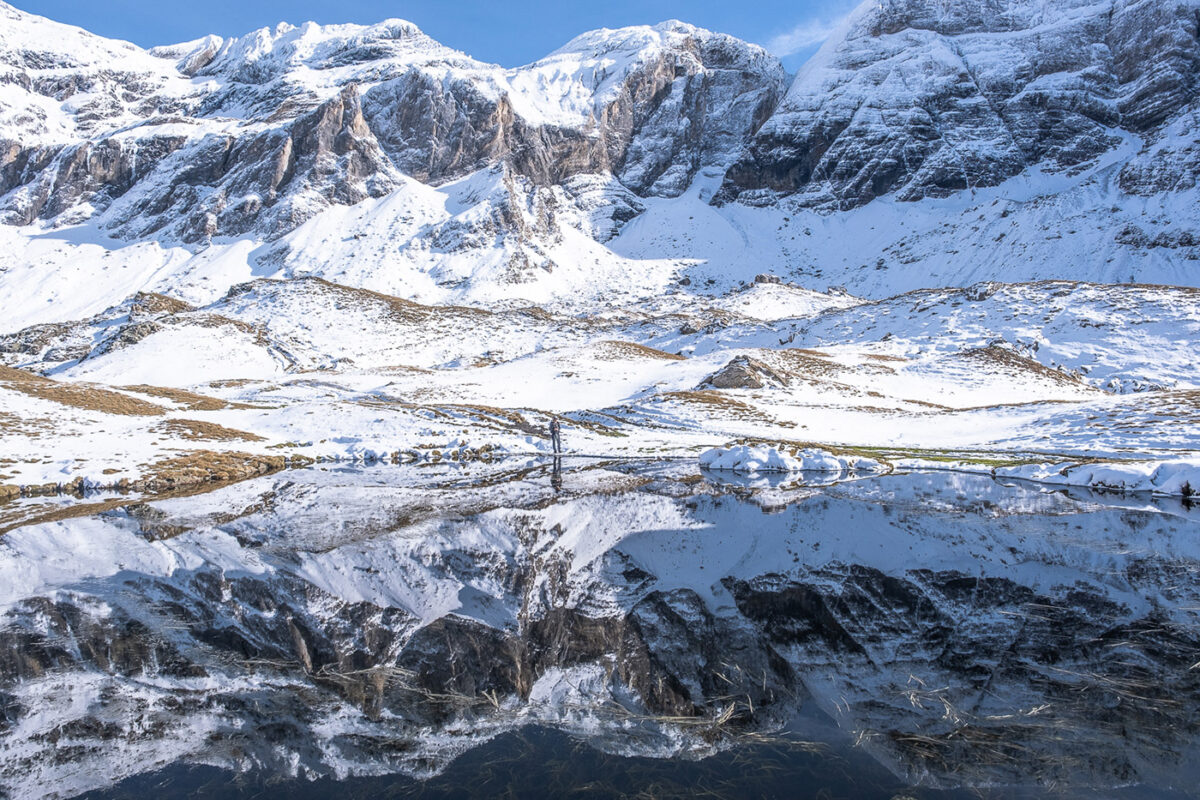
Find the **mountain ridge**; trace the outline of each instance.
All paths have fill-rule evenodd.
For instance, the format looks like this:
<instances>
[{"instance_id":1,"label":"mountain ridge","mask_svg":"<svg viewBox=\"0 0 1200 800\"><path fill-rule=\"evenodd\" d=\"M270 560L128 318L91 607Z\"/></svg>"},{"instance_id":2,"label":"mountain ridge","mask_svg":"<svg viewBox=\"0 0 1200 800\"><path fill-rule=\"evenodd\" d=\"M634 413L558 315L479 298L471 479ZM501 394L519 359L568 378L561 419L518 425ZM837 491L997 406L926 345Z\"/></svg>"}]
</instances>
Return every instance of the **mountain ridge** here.
<instances>
[{"instance_id":1,"label":"mountain ridge","mask_svg":"<svg viewBox=\"0 0 1200 800\"><path fill-rule=\"evenodd\" d=\"M232 40L213 37L156 51L177 65L169 69L149 51L129 50L160 91L132 110L106 96L101 109L60 119L56 141L34 149L22 145L10 134L0 179L6 222L25 226L39 220L77 222L105 209L179 151L187 161L213 164L200 175L168 163L157 196L148 199L152 216L191 211L192 220L171 230L168 236L193 245L217 235L242 235L252 228L272 239L296 227L323 206L358 202L394 190L396 171L436 185L503 161L539 185L556 184L577 173L615 172L638 193L679 194L700 167L728 162L743 136L766 115L784 84L783 68L760 48L677 22L585 34L530 66L509 70L479 62L435 42L409 22L389 21L371 26L277 25ZM77 88L48 85L29 64L51 62L51 72L69 68L71 46L7 61L25 70L9 81L25 87L30 108L46 93L67 101ZM158 233L166 225L129 227L120 218L106 222L119 236L139 238ZM15 115L36 133L56 137L33 111ZM316 170L297 161L331 159L350 154L348 161ZM291 206L258 222L259 212L278 201ZM298 174L302 178L297 197L278 189ZM85 89L116 91L84 76ZM328 143L304 143L307 127ZM279 164L273 171L257 168L271 158ZM360 177L378 185L352 188ZM25 14L20 21L31 26L38 19ZM644 132L654 144L637 141Z\"/></svg>"},{"instance_id":2,"label":"mountain ridge","mask_svg":"<svg viewBox=\"0 0 1200 800\"><path fill-rule=\"evenodd\" d=\"M0 47L0 218L16 231L1 287L31 297L20 324L63 321L93 314L139 290L166 291L190 302L209 303L230 286L255 277L312 274L427 303L592 302L606 296L636 303L664 292L721 294L765 271L819 290L843 287L872 298L929 286L1057 278L1194 285L1200 226L1193 195L1200 166L1195 76L1200 70L1196 0L1159 4L1074 2L1056 8L1024 0L941 5L929 0L862 4L799 74L791 77L763 48L676 21L584 33L533 63L512 69L482 63L438 43L407 21L335 26L281 24L234 38L208 37L146 51L5 7L21 23ZM85 275L102 298L63 306L69 275ZM52 277L46 264L65 258L81 267ZM94 244L105 253L103 265L84 253Z\"/></svg>"}]
</instances>

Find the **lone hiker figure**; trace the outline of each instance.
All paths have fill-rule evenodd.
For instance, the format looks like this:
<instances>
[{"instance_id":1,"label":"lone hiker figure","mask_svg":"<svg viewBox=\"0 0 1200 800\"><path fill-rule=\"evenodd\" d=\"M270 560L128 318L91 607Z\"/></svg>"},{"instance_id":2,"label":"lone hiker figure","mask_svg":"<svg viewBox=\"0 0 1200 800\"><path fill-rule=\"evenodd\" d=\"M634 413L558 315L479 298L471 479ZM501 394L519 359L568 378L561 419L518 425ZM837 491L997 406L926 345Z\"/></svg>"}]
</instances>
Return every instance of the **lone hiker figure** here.
<instances>
[{"instance_id":1,"label":"lone hiker figure","mask_svg":"<svg viewBox=\"0 0 1200 800\"><path fill-rule=\"evenodd\" d=\"M561 427L558 418L553 418L550 424L550 431L553 451L556 455L562 452L561 439Z\"/></svg>"}]
</instances>

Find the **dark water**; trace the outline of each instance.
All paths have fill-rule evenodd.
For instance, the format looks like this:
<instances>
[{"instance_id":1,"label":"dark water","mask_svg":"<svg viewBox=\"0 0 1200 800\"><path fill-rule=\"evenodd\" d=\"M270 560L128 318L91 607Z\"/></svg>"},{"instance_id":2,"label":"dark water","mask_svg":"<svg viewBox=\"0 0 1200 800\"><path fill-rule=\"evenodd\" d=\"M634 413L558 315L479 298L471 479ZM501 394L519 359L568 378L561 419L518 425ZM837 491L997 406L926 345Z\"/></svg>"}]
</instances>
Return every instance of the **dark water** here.
<instances>
[{"instance_id":1,"label":"dark water","mask_svg":"<svg viewBox=\"0 0 1200 800\"><path fill-rule=\"evenodd\" d=\"M1200 776L1200 517L1176 502L1064 492L945 473L890 476L840 482L726 480L682 464L566 463L557 475L549 464L533 463L295 472L230 487L209 495L150 503L19 529L0 542L0 796L11 798L744 797L877 798L1190 797Z\"/></svg>"},{"instance_id":2,"label":"dark water","mask_svg":"<svg viewBox=\"0 0 1200 800\"><path fill-rule=\"evenodd\" d=\"M782 743L742 747L697 761L616 756L593 749L584 741L542 727L506 734L456 760L441 774L423 781L394 776L340 780L284 781L269 775L238 775L210 768L180 767L130 780L113 789L85 795L89 798L250 798L285 797L306 800L331 797L356 798L592 797L692 797L696 796L786 798L892 798L898 795L927 798L976 797L975 793L960 791L908 790L904 784L866 756L848 748L813 751L810 746Z\"/></svg>"},{"instance_id":3,"label":"dark water","mask_svg":"<svg viewBox=\"0 0 1200 800\"><path fill-rule=\"evenodd\" d=\"M1109 787L1101 794L1070 787L989 787L942 789L914 786L887 771L880 764L845 741L814 750L812 744L780 742L763 745L745 745L696 761L610 755L590 747L585 740L540 727L503 735L454 761L442 774L423 780L400 776L364 778L297 780L255 772L238 774L210 767L179 766L130 779L113 787L81 796L90 800L139 800L152 797L167 800L282 798L297 800L401 798L534 798L561 797L598 798L760 798L832 800L947 800L985 798L1083 797L1138 798L1189 798L1196 794L1159 786Z\"/></svg>"}]
</instances>

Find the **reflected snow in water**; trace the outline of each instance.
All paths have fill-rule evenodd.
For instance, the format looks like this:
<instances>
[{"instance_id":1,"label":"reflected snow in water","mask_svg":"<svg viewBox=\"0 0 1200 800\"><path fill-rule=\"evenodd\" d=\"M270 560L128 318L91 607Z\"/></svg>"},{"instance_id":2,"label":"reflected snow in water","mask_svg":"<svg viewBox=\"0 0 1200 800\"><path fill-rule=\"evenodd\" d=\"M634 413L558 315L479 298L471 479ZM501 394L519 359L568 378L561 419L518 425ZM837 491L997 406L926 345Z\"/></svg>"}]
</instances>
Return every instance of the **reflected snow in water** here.
<instances>
[{"instance_id":1,"label":"reflected snow in water","mask_svg":"<svg viewBox=\"0 0 1200 800\"><path fill-rule=\"evenodd\" d=\"M1175 501L1063 491L952 473L751 481L702 473L691 464L568 461L314 469L284 473L191 497L148 502L17 528L0 540L0 795L13 798L121 797L616 796L941 797L1188 796L1196 784L1200 643L1200 514Z\"/></svg>"}]
</instances>

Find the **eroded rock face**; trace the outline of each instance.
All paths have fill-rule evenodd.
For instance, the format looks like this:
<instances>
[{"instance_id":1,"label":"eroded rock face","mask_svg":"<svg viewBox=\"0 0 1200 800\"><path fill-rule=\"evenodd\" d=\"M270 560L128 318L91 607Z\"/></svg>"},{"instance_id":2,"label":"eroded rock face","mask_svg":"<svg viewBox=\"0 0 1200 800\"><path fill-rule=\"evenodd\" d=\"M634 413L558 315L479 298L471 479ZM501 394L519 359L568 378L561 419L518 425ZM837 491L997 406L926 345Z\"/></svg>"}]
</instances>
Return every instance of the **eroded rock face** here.
<instances>
[{"instance_id":1,"label":"eroded rock face","mask_svg":"<svg viewBox=\"0 0 1200 800\"><path fill-rule=\"evenodd\" d=\"M1200 177L1200 108L1193 104L1188 109L1149 134L1145 145L1139 153L1122 167L1118 180L1120 188L1129 194L1147 196L1162 192L1185 192L1195 188Z\"/></svg>"},{"instance_id":2,"label":"eroded rock face","mask_svg":"<svg viewBox=\"0 0 1200 800\"><path fill-rule=\"evenodd\" d=\"M372 89L367 100L370 121L397 167L422 181L437 183L501 162L539 186L557 185L578 174L613 173L635 194L679 195L702 167L725 168L736 156L748 136L760 126L783 94L785 74L776 60L760 49L728 36L710 33L681 23L665 23L653 29L653 41L646 38L646 28L585 34L543 60L509 74L514 84L536 80L545 96L532 102L537 105L553 97L547 73L580 69L597 85L586 120L541 118L527 107L532 101L503 91L498 96L475 80L442 80L418 71ZM577 98L563 98L562 104L577 103ZM608 73L610 68L620 70L614 80Z\"/></svg>"},{"instance_id":3,"label":"eroded rock face","mask_svg":"<svg viewBox=\"0 0 1200 800\"><path fill-rule=\"evenodd\" d=\"M48 168L6 198L9 221L21 225L41 219L86 215L95 208L107 210L108 226L115 234L133 239L153 235L199 243L217 235L238 235L255 232L272 237L291 230L331 204L347 205L388 193L398 185L400 177L381 150L365 120L357 86L349 85L333 98L287 125L251 132L208 133L195 119L175 124L191 130L189 135L143 137L125 134L64 149Z\"/></svg>"},{"instance_id":4,"label":"eroded rock face","mask_svg":"<svg viewBox=\"0 0 1200 800\"><path fill-rule=\"evenodd\" d=\"M189 44L143 51L7 9L24 34L0 41L0 56L7 64L6 81L20 87L26 102L0 118L0 219L21 226L40 220L74 223L100 213L103 226L122 238L158 237L202 244L215 236L255 235L274 240L331 205L349 205L393 191L403 174L434 185L499 165L542 189L580 175L613 174L636 195L678 195L701 168L723 171L774 107L784 88L785 74L778 61L755 46L679 23L586 34L540 62L515 71L484 64L437 44L408 23L392 21L373 26L282 26L230 41L212 37ZM43 106L82 91L111 98L107 105L46 118ZM33 55L23 51L21 40L52 28L60 49Z\"/></svg>"},{"instance_id":5,"label":"eroded rock face","mask_svg":"<svg viewBox=\"0 0 1200 800\"><path fill-rule=\"evenodd\" d=\"M1194 100L1200 61L1200 10L1194 0L1042 3L1038 0L891 0L866 3L786 90L784 70L762 48L676 22L586 34L538 62L511 71L474 61L395 19L375 26L282 26L227 40L215 37L147 52L57 25L51 49L32 51L21 42L54 23L4 7L15 34L0 40L1 77L19 100L0 114L0 219L21 226L38 220L66 224L94 218L119 237L154 237L201 244L216 236L280 237L324 209L388 194L405 175L437 186L482 170L503 167L538 191L594 176L613 176L633 197L679 196L701 171L726 177L716 202L770 203L782 195L821 209L852 209L885 194L912 201L997 184L1034 166L1062 173L1084 168L1132 137L1144 137L1145 147L1120 170L1120 189L1138 195L1191 189L1196 181ZM639 205L624 201L595 231L605 241Z\"/></svg>"},{"instance_id":6,"label":"eroded rock face","mask_svg":"<svg viewBox=\"0 0 1200 800\"><path fill-rule=\"evenodd\" d=\"M892 0L864 4L853 14L843 38L836 37L798 76L782 103L752 141L746 154L728 173L721 197L760 203L780 194L795 194L802 203L831 208L852 208L888 193L905 200L944 196L963 189L994 185L1036 164L1052 170L1070 170L1110 150L1120 142L1120 131L1145 132L1172 118L1192 100L1200 57L1196 3L1185 0L1157 3L1128 1L1097 5L1081 0L1051 4L1021 0L973 0L951 3L940 0Z\"/></svg>"},{"instance_id":7,"label":"eroded rock face","mask_svg":"<svg viewBox=\"0 0 1200 800\"><path fill-rule=\"evenodd\" d=\"M784 93L782 76L770 57L728 36L690 34L678 52L668 53L605 114L605 120L615 133L608 134L619 154L614 160L618 178L637 193L673 197L682 193L702 167L728 167L749 136L760 127Z\"/></svg>"}]
</instances>

